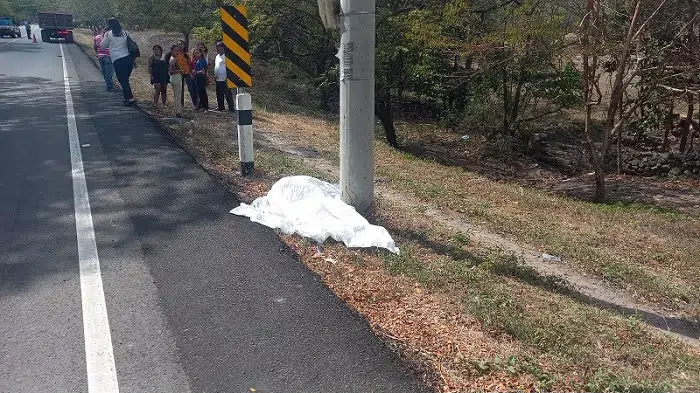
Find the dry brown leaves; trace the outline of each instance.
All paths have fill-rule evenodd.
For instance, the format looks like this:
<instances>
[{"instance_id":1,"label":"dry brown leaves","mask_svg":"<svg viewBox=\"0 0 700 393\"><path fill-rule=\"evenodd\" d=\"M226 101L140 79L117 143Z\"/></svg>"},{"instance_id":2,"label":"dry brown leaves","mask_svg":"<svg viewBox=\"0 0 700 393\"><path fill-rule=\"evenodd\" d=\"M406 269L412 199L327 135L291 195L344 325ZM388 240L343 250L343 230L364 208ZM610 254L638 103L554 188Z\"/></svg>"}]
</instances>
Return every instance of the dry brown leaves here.
<instances>
[{"instance_id":1,"label":"dry brown leaves","mask_svg":"<svg viewBox=\"0 0 700 393\"><path fill-rule=\"evenodd\" d=\"M325 283L344 301L366 318L375 333L386 341L423 374L423 379L439 392L489 391L494 392L525 391L538 391L535 382L530 375L523 374L513 375L503 371L495 371L481 375L475 366L475 362L492 360L497 357L506 358L512 354L525 352L518 343L507 337L496 338L485 332L478 321L463 312L458 299L446 293L431 292L411 278L390 275L376 256L349 250L340 245L329 246L322 254L317 253L316 248L295 236L283 236L283 240L300 255L302 261L322 278Z\"/></svg>"}]
</instances>

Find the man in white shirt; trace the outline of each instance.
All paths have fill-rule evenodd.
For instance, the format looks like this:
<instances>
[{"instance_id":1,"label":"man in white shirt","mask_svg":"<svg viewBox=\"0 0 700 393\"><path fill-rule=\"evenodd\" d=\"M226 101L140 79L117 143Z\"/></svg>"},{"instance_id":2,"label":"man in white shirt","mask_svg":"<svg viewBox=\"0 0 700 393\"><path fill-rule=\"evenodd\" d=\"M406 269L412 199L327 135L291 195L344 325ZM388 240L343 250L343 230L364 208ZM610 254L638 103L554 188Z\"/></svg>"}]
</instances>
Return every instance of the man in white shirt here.
<instances>
[{"instance_id":1,"label":"man in white shirt","mask_svg":"<svg viewBox=\"0 0 700 393\"><path fill-rule=\"evenodd\" d=\"M225 48L223 42L218 42L216 45L217 53L214 70L216 79L216 91L218 110L223 111L225 110L224 103L224 97L228 105L229 111L234 111L235 108L231 89L227 87L227 76L225 52Z\"/></svg>"}]
</instances>

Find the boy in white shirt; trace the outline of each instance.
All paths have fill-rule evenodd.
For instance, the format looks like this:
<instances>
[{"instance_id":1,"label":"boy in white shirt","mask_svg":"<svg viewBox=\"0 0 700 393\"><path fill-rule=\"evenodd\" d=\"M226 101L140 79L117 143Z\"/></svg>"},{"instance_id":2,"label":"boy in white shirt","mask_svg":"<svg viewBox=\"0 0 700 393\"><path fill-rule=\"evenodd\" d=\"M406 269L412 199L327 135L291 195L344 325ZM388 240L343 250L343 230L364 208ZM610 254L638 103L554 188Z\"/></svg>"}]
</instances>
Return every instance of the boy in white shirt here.
<instances>
[{"instance_id":1,"label":"boy in white shirt","mask_svg":"<svg viewBox=\"0 0 700 393\"><path fill-rule=\"evenodd\" d=\"M218 110L223 111L225 110L224 103L224 97L228 105L229 111L235 111L235 107L231 90L227 85L227 76L225 52L225 48L223 42L218 42L216 45L217 53L214 70L216 81L216 91Z\"/></svg>"}]
</instances>

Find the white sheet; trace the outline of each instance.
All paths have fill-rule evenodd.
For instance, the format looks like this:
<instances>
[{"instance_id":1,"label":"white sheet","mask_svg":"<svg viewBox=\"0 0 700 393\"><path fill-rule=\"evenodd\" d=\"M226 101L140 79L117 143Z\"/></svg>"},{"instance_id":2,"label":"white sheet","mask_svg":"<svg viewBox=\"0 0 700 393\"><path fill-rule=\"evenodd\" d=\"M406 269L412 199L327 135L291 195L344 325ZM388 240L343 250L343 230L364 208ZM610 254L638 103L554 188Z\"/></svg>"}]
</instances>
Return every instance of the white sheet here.
<instances>
[{"instance_id":1,"label":"white sheet","mask_svg":"<svg viewBox=\"0 0 700 393\"><path fill-rule=\"evenodd\" d=\"M342 202L338 186L307 176L284 177L274 184L266 196L256 199L251 205L243 204L230 211L234 214L249 217L252 221L273 228L279 229L286 234L296 233L322 244L329 237L342 242L349 247L381 247L398 254L399 250L388 231L383 227L369 224L354 208Z\"/></svg>"}]
</instances>

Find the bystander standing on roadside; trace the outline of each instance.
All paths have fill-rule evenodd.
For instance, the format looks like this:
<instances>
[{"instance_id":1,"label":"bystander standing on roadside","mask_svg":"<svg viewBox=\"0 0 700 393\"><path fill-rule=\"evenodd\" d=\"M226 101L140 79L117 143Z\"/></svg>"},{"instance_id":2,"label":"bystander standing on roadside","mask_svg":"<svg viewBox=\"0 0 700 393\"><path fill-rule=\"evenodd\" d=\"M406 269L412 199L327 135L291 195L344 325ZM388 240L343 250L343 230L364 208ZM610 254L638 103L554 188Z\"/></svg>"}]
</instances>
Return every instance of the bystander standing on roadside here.
<instances>
[{"instance_id":1,"label":"bystander standing on roadside","mask_svg":"<svg viewBox=\"0 0 700 393\"><path fill-rule=\"evenodd\" d=\"M217 54L215 61L214 72L215 74L216 88L217 106L219 111L225 111L224 99L228 105L229 111L234 111L235 108L231 89L227 86L227 75L225 51L225 45L221 42L216 43Z\"/></svg>"},{"instance_id":2,"label":"bystander standing on roadside","mask_svg":"<svg viewBox=\"0 0 700 393\"><path fill-rule=\"evenodd\" d=\"M169 72L169 65L165 58L162 47L157 44L153 46L153 54L148 61L148 70L151 83L154 88L153 101L154 107L158 106L159 96L162 100L163 105L166 105L167 93L167 86L170 81Z\"/></svg>"},{"instance_id":3,"label":"bystander standing on roadside","mask_svg":"<svg viewBox=\"0 0 700 393\"><path fill-rule=\"evenodd\" d=\"M132 105L136 103L131 89L129 80L135 64L135 59L139 56L138 49L128 32L124 31L118 19L112 17L108 22L109 31L104 34L100 44L100 48L109 50L115 73L119 82L122 87L125 105Z\"/></svg>"},{"instance_id":4,"label":"bystander standing on roadside","mask_svg":"<svg viewBox=\"0 0 700 393\"><path fill-rule=\"evenodd\" d=\"M208 54L208 49L205 44L204 42L200 42L197 44L197 48L200 52L200 53L205 60L208 68L210 64L210 60Z\"/></svg>"},{"instance_id":5,"label":"bystander standing on roadside","mask_svg":"<svg viewBox=\"0 0 700 393\"><path fill-rule=\"evenodd\" d=\"M188 72L185 76L185 81L187 89L190 95L193 108L197 108L197 96L196 87L193 76L193 71L194 65L192 60L188 52L188 48L184 40L181 40L177 43L181 50L180 51L188 62L188 66L187 68Z\"/></svg>"},{"instance_id":6,"label":"bystander standing on roadside","mask_svg":"<svg viewBox=\"0 0 700 393\"><path fill-rule=\"evenodd\" d=\"M103 39L103 35L106 33L107 29L101 29L100 33L94 37L94 48L97 54L98 60L102 74L106 84L106 91L114 91L114 87L113 80L114 71L110 55L109 49L105 49L101 47L101 43Z\"/></svg>"},{"instance_id":7,"label":"bystander standing on roadside","mask_svg":"<svg viewBox=\"0 0 700 393\"><path fill-rule=\"evenodd\" d=\"M170 52L169 69L170 80L173 90L173 98L175 110L175 116L179 118L183 118L184 93L185 75L189 73L189 68L182 68L185 67L189 67L189 62L185 59L180 46L178 45L173 45Z\"/></svg>"},{"instance_id":8,"label":"bystander standing on roadside","mask_svg":"<svg viewBox=\"0 0 700 393\"><path fill-rule=\"evenodd\" d=\"M206 77L207 75L207 83L210 84L210 70L213 70L214 63L211 60L208 54L208 49L205 43L200 41L197 45L197 47L204 58L206 62L207 68Z\"/></svg>"},{"instance_id":9,"label":"bystander standing on roadside","mask_svg":"<svg viewBox=\"0 0 700 393\"><path fill-rule=\"evenodd\" d=\"M205 111L209 109L207 89L207 62L204 56L204 53L197 49L193 52L194 64L194 71L198 102L197 109L205 110Z\"/></svg>"}]
</instances>

